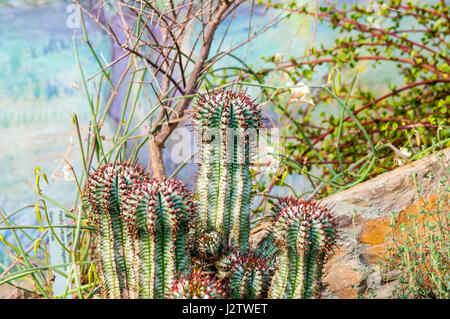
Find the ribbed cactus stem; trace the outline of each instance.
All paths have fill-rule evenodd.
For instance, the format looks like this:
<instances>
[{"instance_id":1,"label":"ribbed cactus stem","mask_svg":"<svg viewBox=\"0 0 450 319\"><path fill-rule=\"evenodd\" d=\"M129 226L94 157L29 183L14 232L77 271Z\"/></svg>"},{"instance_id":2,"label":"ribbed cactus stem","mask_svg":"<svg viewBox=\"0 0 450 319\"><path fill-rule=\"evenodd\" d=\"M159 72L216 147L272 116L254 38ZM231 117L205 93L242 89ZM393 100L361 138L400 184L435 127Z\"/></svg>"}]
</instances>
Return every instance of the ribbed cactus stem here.
<instances>
[{"instance_id":1,"label":"ribbed cactus stem","mask_svg":"<svg viewBox=\"0 0 450 319\"><path fill-rule=\"evenodd\" d=\"M277 258L277 268L273 278L269 294L269 298L305 299L319 297L322 290L322 277L324 262L331 252L336 240L336 224L332 213L326 208L313 201L308 202L302 199L289 198L281 201L275 208L276 215L272 228L272 234L275 241L280 247Z\"/></svg>"},{"instance_id":2,"label":"ribbed cactus stem","mask_svg":"<svg viewBox=\"0 0 450 319\"><path fill-rule=\"evenodd\" d=\"M88 203L91 208L89 216L93 224L99 230L95 238L94 253L98 261L102 266L99 270L100 278L104 285L104 296L111 298L134 298L135 289L138 282L134 266L136 257L132 236L125 225L122 214L124 198L137 186L146 180L142 168L126 163L110 163L102 166L96 171L90 175L86 186Z\"/></svg>"},{"instance_id":3,"label":"ribbed cactus stem","mask_svg":"<svg viewBox=\"0 0 450 319\"><path fill-rule=\"evenodd\" d=\"M236 252L229 256L226 262L229 269L227 271L229 274L229 282L231 290L231 297L234 299L257 299L265 297L270 282L270 278L272 271L271 264L269 260L252 252L244 254Z\"/></svg>"},{"instance_id":4,"label":"ribbed cactus stem","mask_svg":"<svg viewBox=\"0 0 450 319\"><path fill-rule=\"evenodd\" d=\"M188 271L189 261L187 246L188 219L193 210L193 201L190 193L184 184L175 180L158 181L157 179L152 179L143 184L127 198L124 217L131 229L135 228L139 237L139 252L142 283L140 293L140 298L155 298L159 299L168 297L174 282L176 273L182 273Z\"/></svg>"},{"instance_id":5,"label":"ribbed cactus stem","mask_svg":"<svg viewBox=\"0 0 450 319\"><path fill-rule=\"evenodd\" d=\"M178 279L174 283L170 297L170 298L175 299L222 299L226 298L226 294L224 285L215 277L203 272L194 272L189 275L183 275Z\"/></svg>"},{"instance_id":6,"label":"ribbed cactus stem","mask_svg":"<svg viewBox=\"0 0 450 319\"><path fill-rule=\"evenodd\" d=\"M193 211L193 199L187 188L180 182L173 180L160 181L146 177L142 168L125 163L104 164L89 177L87 184L87 197L92 223L98 230L95 235L94 249L103 290L101 296L108 298L166 298L170 293L176 273L182 273L188 270L189 262L187 251L187 237L189 216Z\"/></svg>"},{"instance_id":7,"label":"ribbed cactus stem","mask_svg":"<svg viewBox=\"0 0 450 319\"><path fill-rule=\"evenodd\" d=\"M200 168L197 185L197 202L198 212L197 216L199 223L204 223L207 227L222 234L225 243L238 247L244 252L250 248L248 243L250 226L249 222L251 194L251 180L250 167L252 154L251 150L255 147L257 134L262 122L261 112L249 97L242 92L237 93L230 90L219 89L210 94L201 97L196 103L194 117L197 139L200 143Z\"/></svg>"}]
</instances>

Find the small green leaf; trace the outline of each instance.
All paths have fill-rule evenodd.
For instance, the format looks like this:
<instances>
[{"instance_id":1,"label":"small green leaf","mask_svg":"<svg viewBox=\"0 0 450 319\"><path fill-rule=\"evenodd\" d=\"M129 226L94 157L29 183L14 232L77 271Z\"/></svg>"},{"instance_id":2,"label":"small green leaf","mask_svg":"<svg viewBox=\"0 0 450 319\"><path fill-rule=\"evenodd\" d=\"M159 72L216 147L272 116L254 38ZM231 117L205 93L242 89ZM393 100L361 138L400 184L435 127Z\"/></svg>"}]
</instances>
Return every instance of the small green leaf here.
<instances>
[{"instance_id":1,"label":"small green leaf","mask_svg":"<svg viewBox=\"0 0 450 319\"><path fill-rule=\"evenodd\" d=\"M39 224L42 224L42 220L41 215L39 208L39 202L37 202L34 207L35 209L36 214L37 218Z\"/></svg>"}]
</instances>

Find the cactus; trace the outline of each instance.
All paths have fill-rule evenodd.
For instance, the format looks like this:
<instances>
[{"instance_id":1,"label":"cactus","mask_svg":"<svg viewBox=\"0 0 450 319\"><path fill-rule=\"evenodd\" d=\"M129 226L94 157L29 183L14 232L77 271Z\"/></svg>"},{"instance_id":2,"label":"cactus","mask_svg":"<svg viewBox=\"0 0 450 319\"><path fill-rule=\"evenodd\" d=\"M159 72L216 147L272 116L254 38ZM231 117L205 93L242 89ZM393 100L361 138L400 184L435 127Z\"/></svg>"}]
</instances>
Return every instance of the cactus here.
<instances>
[{"instance_id":1,"label":"cactus","mask_svg":"<svg viewBox=\"0 0 450 319\"><path fill-rule=\"evenodd\" d=\"M255 142L251 133L257 133L262 124L262 117L259 108L242 92L237 93L232 91L220 89L199 99L194 108L194 121L197 140L201 139L200 148L200 168L197 185L197 192L198 224L206 225L207 231L214 230L220 233L225 243L237 247L243 252L248 251L249 247L251 184L250 164L251 156L251 150Z\"/></svg>"},{"instance_id":2,"label":"cactus","mask_svg":"<svg viewBox=\"0 0 450 319\"><path fill-rule=\"evenodd\" d=\"M88 177L86 203L90 207L89 218L96 229L93 248L102 289L100 293L101 297L116 298L226 298L230 293L232 298L316 298L321 296L323 266L333 249L337 236L334 218L330 211L316 202L292 198L281 200L275 207L274 221L269 229L269 235L252 251L249 243L250 225L251 182L250 166L256 134L261 126L261 111L243 92L219 90L198 100L195 107L195 133L201 137L200 154L201 159L197 185L196 206L189 191L183 183L173 180L160 181L147 177L141 167L127 163L104 164Z\"/></svg>"},{"instance_id":3,"label":"cactus","mask_svg":"<svg viewBox=\"0 0 450 319\"><path fill-rule=\"evenodd\" d=\"M273 277L269 294L269 298L277 299L281 298L294 299L300 298L305 299L320 297L323 288L322 281L323 265L335 245L336 235L336 224L333 216L329 210L313 201L308 202L302 199L290 198L281 201L275 208L275 219L271 229L273 234L274 241L280 246L277 258L277 268Z\"/></svg>"},{"instance_id":4,"label":"cactus","mask_svg":"<svg viewBox=\"0 0 450 319\"><path fill-rule=\"evenodd\" d=\"M229 284L231 292L231 297L234 299L258 299L266 297L270 282L270 278L273 273L272 264L270 260L259 255L254 252L250 252L243 254L238 251L235 251L225 258L225 259L222 263L223 270L220 270L219 273L225 273L225 276L229 278Z\"/></svg>"},{"instance_id":5,"label":"cactus","mask_svg":"<svg viewBox=\"0 0 450 319\"><path fill-rule=\"evenodd\" d=\"M213 230L208 232L205 227L201 227L201 225L195 224L190 228L189 237L189 252L191 257L198 265L204 269L210 268L215 266L216 261L218 261L222 255L224 251L224 245L221 234Z\"/></svg>"},{"instance_id":6,"label":"cactus","mask_svg":"<svg viewBox=\"0 0 450 319\"><path fill-rule=\"evenodd\" d=\"M104 287L103 295L112 298L164 298L169 295L175 278L175 274L185 272L189 269L189 259L187 253L187 233L189 216L193 210L193 201L190 193L182 183L174 180L165 180L161 182L155 179L148 179L143 173L143 169L127 164L115 163L102 166L90 176L87 186L88 192L88 202L91 207L91 216L97 229L95 249L98 261L100 277Z\"/></svg>"},{"instance_id":7,"label":"cactus","mask_svg":"<svg viewBox=\"0 0 450 319\"><path fill-rule=\"evenodd\" d=\"M137 232L139 239L136 243L139 253L141 275L140 298L166 298L169 294L177 273L188 271L190 262L187 250L187 236L189 216L193 210L193 200L190 193L184 184L173 179L160 182L156 179L152 179L142 184L134 193L130 194L126 201L126 209L123 216L131 230Z\"/></svg>"},{"instance_id":8,"label":"cactus","mask_svg":"<svg viewBox=\"0 0 450 319\"><path fill-rule=\"evenodd\" d=\"M215 277L203 272L194 272L189 275L182 275L180 278L176 280L172 288L170 298L175 299L222 299L226 298L226 293L224 285Z\"/></svg>"},{"instance_id":9,"label":"cactus","mask_svg":"<svg viewBox=\"0 0 450 319\"><path fill-rule=\"evenodd\" d=\"M133 286L137 282L132 270L133 266L134 255L132 234L130 234L122 218L122 214L125 197L143 182L147 181L142 168L126 163L109 163L99 167L97 171L91 174L86 185L87 193L87 203L91 208L89 218L98 231L94 239L94 254L98 263L102 265L98 271L103 287L102 295L111 298L122 298L135 297Z\"/></svg>"}]
</instances>

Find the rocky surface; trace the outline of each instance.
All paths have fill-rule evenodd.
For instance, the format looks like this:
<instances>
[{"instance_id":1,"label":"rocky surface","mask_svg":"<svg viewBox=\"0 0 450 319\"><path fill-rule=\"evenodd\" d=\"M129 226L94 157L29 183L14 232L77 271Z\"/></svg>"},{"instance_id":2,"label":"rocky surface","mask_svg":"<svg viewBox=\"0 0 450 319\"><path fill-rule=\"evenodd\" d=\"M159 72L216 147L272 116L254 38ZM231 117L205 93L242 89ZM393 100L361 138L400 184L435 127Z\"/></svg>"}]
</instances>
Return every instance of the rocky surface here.
<instances>
[{"instance_id":1,"label":"rocky surface","mask_svg":"<svg viewBox=\"0 0 450 319\"><path fill-rule=\"evenodd\" d=\"M382 264L387 253L386 234L395 235L400 234L399 225L403 223L408 223L408 214L414 214L423 219L425 215L418 213L425 205L427 209L432 209L436 202L435 191L440 180L448 175L448 162L450 158L450 148L439 153L442 157L439 161L437 153L389 172L347 190L342 191L324 199L322 203L331 208L336 214L340 232L340 238L336 252L327 263L324 279L327 288L323 296L325 298L338 298L345 299L362 297L371 298L390 298L399 273L395 271L381 275ZM252 239L253 245L263 238L267 233L262 224L253 234ZM417 199L416 192L419 183L425 192L423 197ZM392 229L390 225L393 216L396 220L396 226ZM386 275L390 278L388 282L383 279ZM412 176L416 175L415 182Z\"/></svg>"}]
</instances>

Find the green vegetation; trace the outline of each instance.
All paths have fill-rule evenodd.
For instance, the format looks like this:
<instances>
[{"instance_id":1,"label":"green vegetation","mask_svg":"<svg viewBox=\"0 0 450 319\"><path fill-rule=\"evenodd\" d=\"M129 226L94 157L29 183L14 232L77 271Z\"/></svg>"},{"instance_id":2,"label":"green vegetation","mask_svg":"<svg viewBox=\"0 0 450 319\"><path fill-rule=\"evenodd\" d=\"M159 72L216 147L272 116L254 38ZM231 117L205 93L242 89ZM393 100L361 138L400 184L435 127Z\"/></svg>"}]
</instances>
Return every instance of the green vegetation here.
<instances>
[{"instance_id":1,"label":"green vegetation","mask_svg":"<svg viewBox=\"0 0 450 319\"><path fill-rule=\"evenodd\" d=\"M406 221L398 221L394 216L392 220L390 234L387 235L388 251L384 268L387 273L386 280L390 279L389 271L399 271L399 280L392 291L395 298L414 298L427 299L431 298L446 299L450 298L450 235L449 231L450 213L449 205L450 193L449 183L450 169L448 160L441 153L439 162L447 173L447 177L438 181L436 190L416 182L416 176L413 176L417 192L416 193L419 208L416 214L408 214ZM430 191L435 191L433 197L428 196ZM430 181L437 178L430 176ZM396 233L396 229L401 230Z\"/></svg>"}]
</instances>

